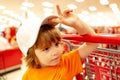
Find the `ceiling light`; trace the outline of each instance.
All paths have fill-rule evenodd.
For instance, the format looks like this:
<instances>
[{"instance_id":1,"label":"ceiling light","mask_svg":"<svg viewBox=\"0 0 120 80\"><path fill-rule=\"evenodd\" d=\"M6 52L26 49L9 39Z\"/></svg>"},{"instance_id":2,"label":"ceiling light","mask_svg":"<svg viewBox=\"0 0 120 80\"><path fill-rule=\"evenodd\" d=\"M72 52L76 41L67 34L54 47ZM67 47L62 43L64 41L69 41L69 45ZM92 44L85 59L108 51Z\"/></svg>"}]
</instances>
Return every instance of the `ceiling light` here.
<instances>
[{"instance_id":1,"label":"ceiling light","mask_svg":"<svg viewBox=\"0 0 120 80\"><path fill-rule=\"evenodd\" d=\"M89 14L89 12L85 10L81 12L82 14L87 15Z\"/></svg>"},{"instance_id":2,"label":"ceiling light","mask_svg":"<svg viewBox=\"0 0 120 80\"><path fill-rule=\"evenodd\" d=\"M91 11L96 11L98 9L94 6L90 6L89 9Z\"/></svg>"},{"instance_id":3,"label":"ceiling light","mask_svg":"<svg viewBox=\"0 0 120 80\"><path fill-rule=\"evenodd\" d=\"M116 8L117 6L117 4L115 3L111 4L110 5L111 8Z\"/></svg>"},{"instance_id":4,"label":"ceiling light","mask_svg":"<svg viewBox=\"0 0 120 80\"><path fill-rule=\"evenodd\" d=\"M78 2L84 2L86 0L75 0Z\"/></svg>"},{"instance_id":5,"label":"ceiling light","mask_svg":"<svg viewBox=\"0 0 120 80\"><path fill-rule=\"evenodd\" d=\"M34 4L29 2L23 2L22 5L28 7L34 7Z\"/></svg>"},{"instance_id":6,"label":"ceiling light","mask_svg":"<svg viewBox=\"0 0 120 80\"><path fill-rule=\"evenodd\" d=\"M77 7L77 6L73 4L70 4L66 6L71 9L76 9Z\"/></svg>"},{"instance_id":7,"label":"ceiling light","mask_svg":"<svg viewBox=\"0 0 120 80\"><path fill-rule=\"evenodd\" d=\"M109 5L112 10L115 14L119 14L120 12L118 8L117 4L114 3Z\"/></svg>"},{"instance_id":8,"label":"ceiling light","mask_svg":"<svg viewBox=\"0 0 120 80\"><path fill-rule=\"evenodd\" d=\"M115 14L119 14L120 12L118 8L113 8L112 10Z\"/></svg>"},{"instance_id":9,"label":"ceiling light","mask_svg":"<svg viewBox=\"0 0 120 80\"><path fill-rule=\"evenodd\" d=\"M104 5L108 5L109 4L108 0L100 0L100 4Z\"/></svg>"},{"instance_id":10,"label":"ceiling light","mask_svg":"<svg viewBox=\"0 0 120 80\"><path fill-rule=\"evenodd\" d=\"M24 11L27 11L29 9L26 7L22 6L20 9Z\"/></svg>"},{"instance_id":11,"label":"ceiling light","mask_svg":"<svg viewBox=\"0 0 120 80\"><path fill-rule=\"evenodd\" d=\"M53 7L53 4L49 2L43 2L42 5L46 7Z\"/></svg>"}]
</instances>

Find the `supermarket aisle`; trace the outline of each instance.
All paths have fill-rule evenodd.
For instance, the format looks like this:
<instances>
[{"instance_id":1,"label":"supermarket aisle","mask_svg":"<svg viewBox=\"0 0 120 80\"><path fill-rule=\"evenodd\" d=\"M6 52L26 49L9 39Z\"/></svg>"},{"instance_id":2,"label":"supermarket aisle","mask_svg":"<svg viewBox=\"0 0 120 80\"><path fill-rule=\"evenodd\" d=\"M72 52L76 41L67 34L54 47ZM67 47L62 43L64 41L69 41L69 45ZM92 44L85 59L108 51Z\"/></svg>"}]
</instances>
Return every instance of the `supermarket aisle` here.
<instances>
[{"instance_id":1,"label":"supermarket aisle","mask_svg":"<svg viewBox=\"0 0 120 80\"><path fill-rule=\"evenodd\" d=\"M14 71L6 74L1 77L0 80L21 80L21 75L22 77L23 72L20 68L19 70Z\"/></svg>"},{"instance_id":2,"label":"supermarket aisle","mask_svg":"<svg viewBox=\"0 0 120 80\"><path fill-rule=\"evenodd\" d=\"M26 69L25 64L22 64L20 69L16 70L6 74L0 78L0 80L22 80L22 76Z\"/></svg>"}]
</instances>

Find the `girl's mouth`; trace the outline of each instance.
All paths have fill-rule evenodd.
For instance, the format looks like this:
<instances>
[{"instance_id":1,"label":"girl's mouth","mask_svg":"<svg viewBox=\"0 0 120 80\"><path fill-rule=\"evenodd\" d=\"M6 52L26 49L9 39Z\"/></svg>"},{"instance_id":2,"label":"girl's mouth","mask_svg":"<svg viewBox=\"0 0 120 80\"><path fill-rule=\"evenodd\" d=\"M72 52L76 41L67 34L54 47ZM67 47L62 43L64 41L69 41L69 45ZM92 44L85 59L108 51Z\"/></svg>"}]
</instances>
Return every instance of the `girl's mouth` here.
<instances>
[{"instance_id":1,"label":"girl's mouth","mask_svg":"<svg viewBox=\"0 0 120 80\"><path fill-rule=\"evenodd\" d=\"M61 58L59 57L55 57L57 58L53 58L52 61L59 60Z\"/></svg>"}]
</instances>

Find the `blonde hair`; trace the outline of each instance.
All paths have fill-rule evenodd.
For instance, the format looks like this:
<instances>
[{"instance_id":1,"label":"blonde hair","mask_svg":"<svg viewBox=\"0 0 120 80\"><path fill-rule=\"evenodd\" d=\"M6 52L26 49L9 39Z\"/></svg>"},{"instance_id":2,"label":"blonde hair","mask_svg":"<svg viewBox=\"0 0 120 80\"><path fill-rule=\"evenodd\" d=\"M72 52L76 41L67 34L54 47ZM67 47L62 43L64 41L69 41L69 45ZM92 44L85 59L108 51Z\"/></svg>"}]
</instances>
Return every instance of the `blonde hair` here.
<instances>
[{"instance_id":1,"label":"blonde hair","mask_svg":"<svg viewBox=\"0 0 120 80\"><path fill-rule=\"evenodd\" d=\"M30 48L29 49L27 55L25 59L27 63L27 66L30 67L40 68L41 67L38 59L36 55L35 54L35 50L36 48L43 49L47 47L52 46L50 45L54 42L57 42L61 40L61 38L60 31L54 26L47 24L45 24L41 26L37 39L34 45Z\"/></svg>"}]
</instances>

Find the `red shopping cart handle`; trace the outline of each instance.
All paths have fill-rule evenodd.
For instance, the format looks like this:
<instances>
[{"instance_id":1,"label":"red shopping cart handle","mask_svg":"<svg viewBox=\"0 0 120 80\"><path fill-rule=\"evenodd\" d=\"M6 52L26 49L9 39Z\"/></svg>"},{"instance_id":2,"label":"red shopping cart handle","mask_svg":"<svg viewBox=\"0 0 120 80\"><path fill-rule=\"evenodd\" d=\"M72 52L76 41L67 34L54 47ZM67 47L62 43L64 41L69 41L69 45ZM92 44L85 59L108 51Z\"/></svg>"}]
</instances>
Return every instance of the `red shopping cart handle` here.
<instances>
[{"instance_id":1,"label":"red shopping cart handle","mask_svg":"<svg viewBox=\"0 0 120 80\"><path fill-rule=\"evenodd\" d=\"M80 36L81 35L71 35L73 34L69 35L71 34L65 34L67 35L62 35L62 38L65 39L70 40L74 40L83 42L87 42L98 43L113 44L120 45L120 35L90 35L88 34Z\"/></svg>"}]
</instances>

